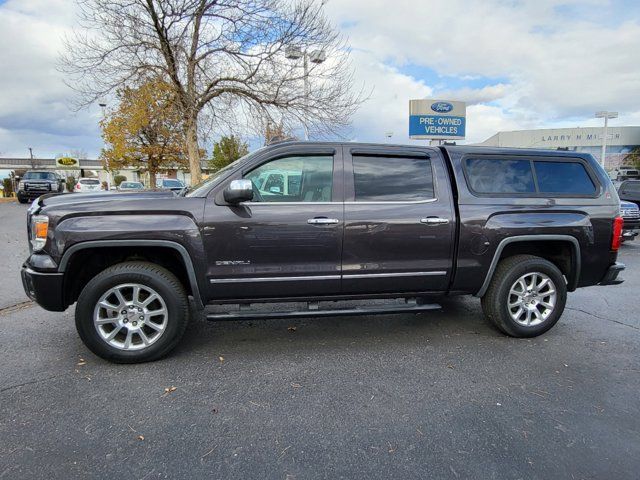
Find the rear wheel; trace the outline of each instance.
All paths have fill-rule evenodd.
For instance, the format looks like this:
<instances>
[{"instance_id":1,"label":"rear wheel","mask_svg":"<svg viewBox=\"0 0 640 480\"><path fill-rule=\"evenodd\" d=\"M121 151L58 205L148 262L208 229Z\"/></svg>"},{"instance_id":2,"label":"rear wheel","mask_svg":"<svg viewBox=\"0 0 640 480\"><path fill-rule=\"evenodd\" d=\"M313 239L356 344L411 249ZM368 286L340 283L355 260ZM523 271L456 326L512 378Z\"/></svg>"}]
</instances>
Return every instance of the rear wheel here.
<instances>
[{"instance_id":1,"label":"rear wheel","mask_svg":"<svg viewBox=\"0 0 640 480\"><path fill-rule=\"evenodd\" d=\"M155 264L144 262L126 262L109 267L96 276L85 286L78 299L75 318L78 332L85 345L95 354L108 360L120 363L135 363L156 360L167 354L177 345L185 330L188 320L188 299L183 287L177 278L169 271Z\"/></svg>"},{"instance_id":2,"label":"rear wheel","mask_svg":"<svg viewBox=\"0 0 640 480\"><path fill-rule=\"evenodd\" d=\"M534 337L547 331L558 321L564 310L567 292L565 279L559 269L552 263L542 258L529 255L517 255L501 261L495 271L489 287L482 301L482 307L486 318L505 334L516 337Z\"/></svg>"}]
</instances>

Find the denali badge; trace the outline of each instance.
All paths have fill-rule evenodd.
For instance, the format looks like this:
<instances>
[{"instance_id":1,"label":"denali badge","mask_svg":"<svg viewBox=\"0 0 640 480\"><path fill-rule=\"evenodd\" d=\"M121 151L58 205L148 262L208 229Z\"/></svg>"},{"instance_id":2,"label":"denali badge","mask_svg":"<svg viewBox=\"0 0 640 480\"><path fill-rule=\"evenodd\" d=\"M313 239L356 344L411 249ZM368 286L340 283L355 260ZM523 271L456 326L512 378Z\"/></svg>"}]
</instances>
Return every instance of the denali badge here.
<instances>
[{"instance_id":1,"label":"denali badge","mask_svg":"<svg viewBox=\"0 0 640 480\"><path fill-rule=\"evenodd\" d=\"M251 263L250 261L244 260L225 260L221 261L217 261L214 263L218 266L224 266L243 265L250 265Z\"/></svg>"}]
</instances>

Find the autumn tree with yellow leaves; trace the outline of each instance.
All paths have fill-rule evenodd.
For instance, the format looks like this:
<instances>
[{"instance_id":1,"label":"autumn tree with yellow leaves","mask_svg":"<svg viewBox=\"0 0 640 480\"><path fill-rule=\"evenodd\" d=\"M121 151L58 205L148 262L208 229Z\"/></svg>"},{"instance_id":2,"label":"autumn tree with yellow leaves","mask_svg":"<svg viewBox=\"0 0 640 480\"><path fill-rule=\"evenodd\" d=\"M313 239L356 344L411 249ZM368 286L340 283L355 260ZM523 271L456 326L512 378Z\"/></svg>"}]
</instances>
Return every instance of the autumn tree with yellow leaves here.
<instances>
[{"instance_id":1,"label":"autumn tree with yellow leaves","mask_svg":"<svg viewBox=\"0 0 640 480\"><path fill-rule=\"evenodd\" d=\"M181 113L176 106L175 94L170 84L160 79L152 79L135 88L124 88L118 92L118 107L109 113L101 122L102 134L105 144L101 157L103 164L111 170L127 167L135 167L147 170L150 178L150 186L154 187L157 172L162 169L189 165Z\"/></svg>"}]
</instances>

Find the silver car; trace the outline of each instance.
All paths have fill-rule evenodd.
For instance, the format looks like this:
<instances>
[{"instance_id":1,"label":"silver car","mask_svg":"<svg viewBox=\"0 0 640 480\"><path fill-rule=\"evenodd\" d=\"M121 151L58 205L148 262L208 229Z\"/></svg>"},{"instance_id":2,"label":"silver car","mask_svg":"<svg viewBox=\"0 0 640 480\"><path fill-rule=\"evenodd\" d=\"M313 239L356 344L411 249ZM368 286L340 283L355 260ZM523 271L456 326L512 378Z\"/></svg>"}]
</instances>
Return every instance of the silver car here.
<instances>
[{"instance_id":1,"label":"silver car","mask_svg":"<svg viewBox=\"0 0 640 480\"><path fill-rule=\"evenodd\" d=\"M122 181L118 187L119 192L120 191L129 191L140 190L144 189L144 185L140 182L136 181Z\"/></svg>"}]
</instances>

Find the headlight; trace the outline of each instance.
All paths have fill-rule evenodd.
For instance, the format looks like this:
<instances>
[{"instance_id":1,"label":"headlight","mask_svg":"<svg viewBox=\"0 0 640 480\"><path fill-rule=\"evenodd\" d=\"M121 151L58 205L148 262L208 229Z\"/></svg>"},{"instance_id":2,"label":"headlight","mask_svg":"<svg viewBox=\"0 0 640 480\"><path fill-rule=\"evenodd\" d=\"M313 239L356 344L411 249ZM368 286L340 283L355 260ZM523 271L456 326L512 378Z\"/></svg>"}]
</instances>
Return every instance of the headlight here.
<instances>
[{"instance_id":1,"label":"headlight","mask_svg":"<svg viewBox=\"0 0 640 480\"><path fill-rule=\"evenodd\" d=\"M24 190L24 182L22 181L21 180L18 184L18 189L20 190Z\"/></svg>"},{"instance_id":2,"label":"headlight","mask_svg":"<svg viewBox=\"0 0 640 480\"><path fill-rule=\"evenodd\" d=\"M31 220L31 240L32 246L34 251L38 251L43 249L46 243L47 236L48 232L48 226L49 220L46 215L34 215Z\"/></svg>"}]
</instances>

